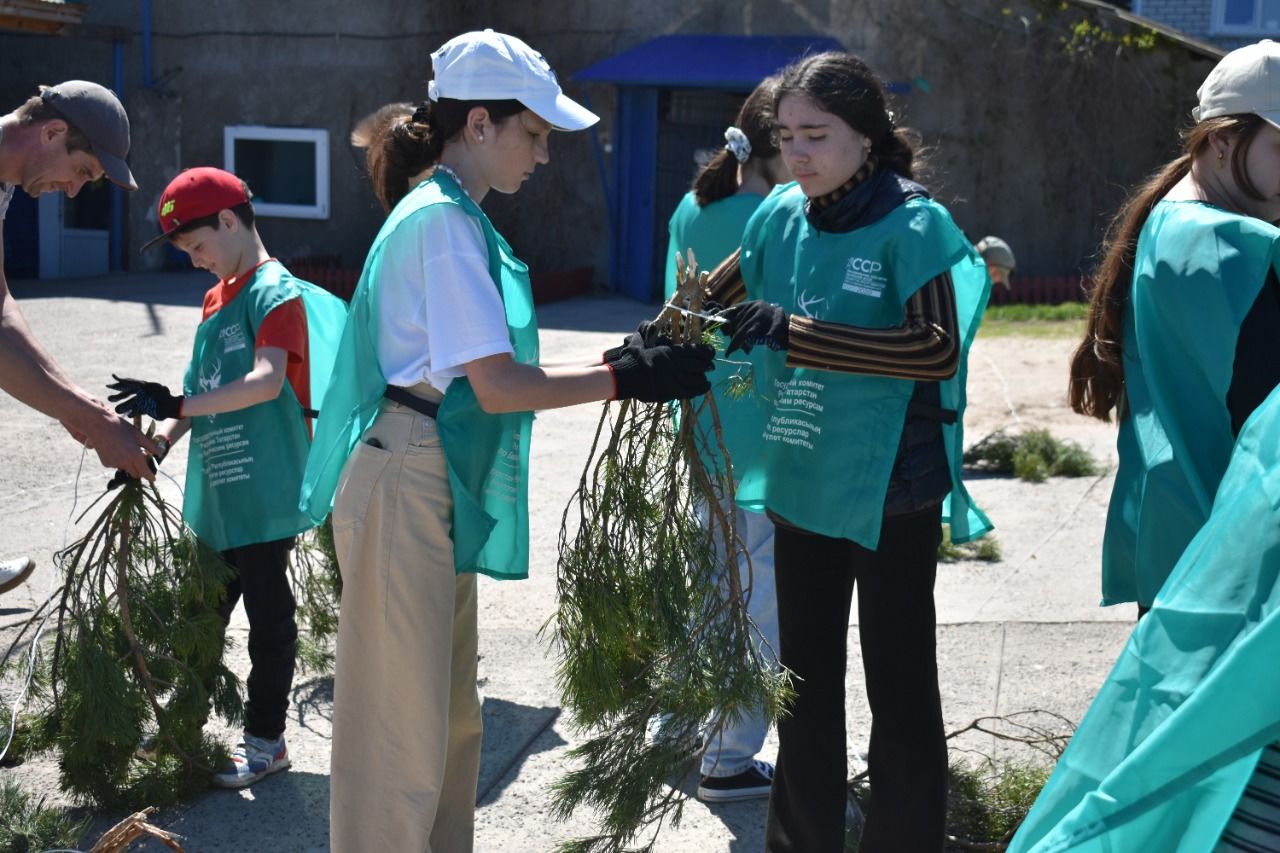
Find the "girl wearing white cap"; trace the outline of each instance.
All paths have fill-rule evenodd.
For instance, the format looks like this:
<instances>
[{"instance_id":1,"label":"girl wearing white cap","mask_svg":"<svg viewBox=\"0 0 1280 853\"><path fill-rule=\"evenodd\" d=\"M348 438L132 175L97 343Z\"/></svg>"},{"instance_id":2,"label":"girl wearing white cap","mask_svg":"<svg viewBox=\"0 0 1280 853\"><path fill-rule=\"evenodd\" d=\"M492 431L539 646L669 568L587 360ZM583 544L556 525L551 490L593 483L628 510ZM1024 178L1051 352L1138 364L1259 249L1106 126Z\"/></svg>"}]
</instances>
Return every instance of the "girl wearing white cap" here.
<instances>
[{"instance_id":1,"label":"girl wearing white cap","mask_svg":"<svg viewBox=\"0 0 1280 853\"><path fill-rule=\"evenodd\" d=\"M1074 410L1108 421L1114 410L1119 420L1119 467L1109 510L1103 548L1103 605L1137 600L1140 615L1149 608L1188 542L1204 523L1242 423L1280 381L1280 228L1280 82L1280 44L1268 40L1236 50L1223 59L1201 86L1195 124L1185 135L1184 151L1132 194L1112 222L1101 267L1096 271L1086 336L1072 358L1069 398Z\"/></svg>"},{"instance_id":2,"label":"girl wearing white cap","mask_svg":"<svg viewBox=\"0 0 1280 853\"><path fill-rule=\"evenodd\" d=\"M481 740L481 711L477 689L476 573L523 579L528 571L527 482L531 411L613 398L661 402L705 393L713 351L705 346L645 346L637 335L606 355L606 363L578 368L540 368L528 272L477 205L490 190L513 194L547 157L550 131L588 128L598 118L564 95L543 57L517 39L488 30L455 37L434 53L428 104L382 121L368 151L374 188L389 214L366 260L317 428L301 502L317 521L333 510L335 543L344 582L336 665L331 782L332 850L470 851Z\"/></svg>"},{"instance_id":3,"label":"girl wearing white cap","mask_svg":"<svg viewBox=\"0 0 1280 853\"><path fill-rule=\"evenodd\" d=\"M1010 847L1011 853L1070 851L1280 851L1280 684L1275 664L1280 648L1280 282L1280 125L1280 43L1264 41L1230 52L1206 78L1184 152L1135 192L1116 218L1097 281L1088 334L1073 362L1072 405L1101 418L1116 410L1121 421L1119 469L1104 542L1104 593L1109 601L1137 599L1149 611L1141 620Z\"/></svg>"}]
</instances>

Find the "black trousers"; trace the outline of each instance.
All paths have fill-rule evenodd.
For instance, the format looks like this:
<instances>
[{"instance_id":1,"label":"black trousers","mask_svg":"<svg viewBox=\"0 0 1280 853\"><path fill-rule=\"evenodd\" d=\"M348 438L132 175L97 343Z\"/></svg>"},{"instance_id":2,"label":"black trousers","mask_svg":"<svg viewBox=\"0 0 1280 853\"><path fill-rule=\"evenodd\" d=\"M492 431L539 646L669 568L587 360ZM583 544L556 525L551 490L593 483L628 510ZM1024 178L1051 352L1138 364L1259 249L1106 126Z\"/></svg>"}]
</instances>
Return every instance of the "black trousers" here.
<instances>
[{"instance_id":1,"label":"black trousers","mask_svg":"<svg viewBox=\"0 0 1280 853\"><path fill-rule=\"evenodd\" d=\"M846 645L852 594L857 588L860 637L868 700L872 715L869 760L871 798L859 853L939 853L943 846L946 806L947 755L937 675L934 592L941 506L884 521L878 551L869 551L847 540L813 534L779 525L775 535L775 566L781 662L797 676L795 706L778 723L780 746L769 808L765 847L774 853L838 853L843 850L848 775L845 720Z\"/></svg>"},{"instance_id":2,"label":"black trousers","mask_svg":"<svg viewBox=\"0 0 1280 853\"><path fill-rule=\"evenodd\" d=\"M284 731L294 671L297 641L296 606L289 580L288 567L289 554L295 544L295 536L285 539L249 545L221 552L221 558L236 570L236 577L229 582L220 612L224 625L228 624L237 602L243 597L250 628L248 645L251 667L247 683L246 732L257 737L272 739L279 737Z\"/></svg>"}]
</instances>

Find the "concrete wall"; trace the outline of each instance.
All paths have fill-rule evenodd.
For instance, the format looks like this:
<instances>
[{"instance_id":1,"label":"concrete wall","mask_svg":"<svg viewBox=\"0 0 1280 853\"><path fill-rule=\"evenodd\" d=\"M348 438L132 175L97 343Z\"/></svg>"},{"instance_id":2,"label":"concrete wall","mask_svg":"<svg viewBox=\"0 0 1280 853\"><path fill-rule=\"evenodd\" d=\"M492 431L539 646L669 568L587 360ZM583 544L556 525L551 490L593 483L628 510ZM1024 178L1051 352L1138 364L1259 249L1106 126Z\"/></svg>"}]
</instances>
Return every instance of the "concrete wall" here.
<instances>
[{"instance_id":1,"label":"concrete wall","mask_svg":"<svg viewBox=\"0 0 1280 853\"><path fill-rule=\"evenodd\" d=\"M1034 0L997 4L975 0L738 0L652 0L644 5L603 0L489 0L401 3L385 0L312 0L298 16L296 4L266 4L237 0L154 3L156 91L140 92L141 48L136 35L126 49L126 101L135 117L134 170L143 189L131 199L131 247L154 234L153 201L178 167L222 163L222 128L229 123L327 127L331 145L331 218L321 221L263 218L260 225L268 247L281 257L338 252L347 266L358 267L382 218L346 137L355 120L385 102L423 98L431 50L458 31L491 26L523 37L547 56L570 95L588 100L601 117L601 142L609 144L614 110L612 87L573 83L575 70L664 33L828 34L862 56L887 79L916 81L912 91L895 99L900 122L918 129L931 150L929 184L974 239L991 232L1010 240L1026 273L1063 273L1087 266L1109 215L1128 188L1174 153L1198 86L1213 62L1165 42L1144 51L1094 39L1065 48L1063 38L1085 11ZM608 268L607 212L590 132L554 135L551 160L513 197L491 194L484 205L519 254L538 272L590 264L602 284ZM110 83L112 50L105 42L0 35L0 105L15 104L38 83L81 75ZM101 0L90 5L89 24L139 28L137 2Z\"/></svg>"},{"instance_id":2,"label":"concrete wall","mask_svg":"<svg viewBox=\"0 0 1280 853\"><path fill-rule=\"evenodd\" d=\"M1004 4L943 0L902 3L892 0L749 0L731 4L709 0L655 0L644 7L578 0L552 4L515 4L489 0L463 17L466 23L493 19L538 47L562 74L665 33L828 34L868 61L886 80L917 81L911 92L894 99L899 121L921 132L931 168L926 182L974 240L993 232L1012 243L1023 272L1062 274L1089 266L1107 220L1129 188L1176 152L1178 128L1189 122L1196 89L1214 62L1165 42L1145 51L1110 43L1065 48L1063 38L1087 12L1036 1ZM492 205L516 248L553 261L569 246L593 245L598 270L604 269L605 211L585 150L586 133L557 137L548 181L536 177L518 198ZM593 85L589 91L607 133L614 114ZM547 217L537 214L563 199L576 205ZM541 188L554 185L551 203Z\"/></svg>"}]
</instances>

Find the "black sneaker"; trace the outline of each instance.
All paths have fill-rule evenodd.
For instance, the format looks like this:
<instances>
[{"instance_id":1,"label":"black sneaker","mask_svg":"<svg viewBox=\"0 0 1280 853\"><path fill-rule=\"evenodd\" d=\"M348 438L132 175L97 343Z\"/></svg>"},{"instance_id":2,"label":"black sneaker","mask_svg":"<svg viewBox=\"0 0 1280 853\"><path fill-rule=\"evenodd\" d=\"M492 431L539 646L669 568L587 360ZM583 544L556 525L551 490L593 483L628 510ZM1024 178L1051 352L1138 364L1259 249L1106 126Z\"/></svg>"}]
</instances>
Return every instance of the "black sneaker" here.
<instances>
[{"instance_id":1,"label":"black sneaker","mask_svg":"<svg viewBox=\"0 0 1280 853\"><path fill-rule=\"evenodd\" d=\"M768 762L756 759L747 769L735 775L724 777L704 777L697 789L696 796L700 801L713 803L732 802L769 796L775 771L774 765Z\"/></svg>"}]
</instances>

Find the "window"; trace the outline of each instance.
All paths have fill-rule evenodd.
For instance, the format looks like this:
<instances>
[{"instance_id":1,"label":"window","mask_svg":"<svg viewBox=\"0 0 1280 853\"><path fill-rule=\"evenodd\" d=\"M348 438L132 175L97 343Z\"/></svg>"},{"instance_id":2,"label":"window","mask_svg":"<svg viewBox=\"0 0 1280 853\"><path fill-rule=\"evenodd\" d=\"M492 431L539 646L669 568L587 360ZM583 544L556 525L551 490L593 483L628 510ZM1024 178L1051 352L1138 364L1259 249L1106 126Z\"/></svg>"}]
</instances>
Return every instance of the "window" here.
<instances>
[{"instance_id":1,"label":"window","mask_svg":"<svg viewBox=\"0 0 1280 853\"><path fill-rule=\"evenodd\" d=\"M253 201L256 215L326 220L329 216L329 150L328 131L323 129L288 128L259 126L227 126L224 130L224 167L246 181L254 196Z\"/></svg>"},{"instance_id":2,"label":"window","mask_svg":"<svg viewBox=\"0 0 1280 853\"><path fill-rule=\"evenodd\" d=\"M1213 7L1212 31L1216 34L1249 35L1280 35L1280 0L1214 0Z\"/></svg>"}]
</instances>

